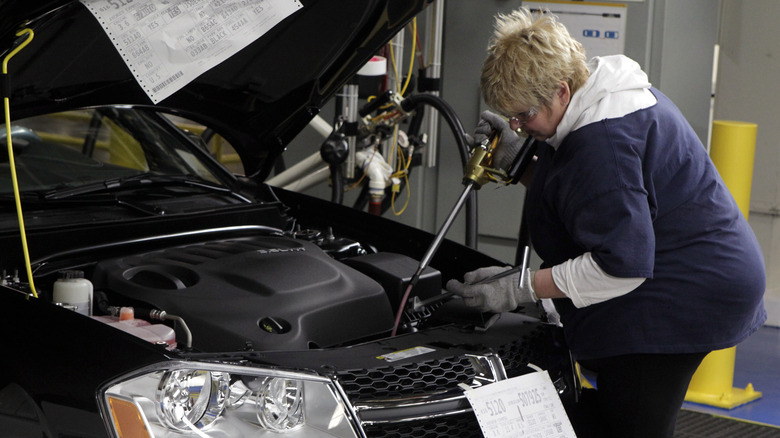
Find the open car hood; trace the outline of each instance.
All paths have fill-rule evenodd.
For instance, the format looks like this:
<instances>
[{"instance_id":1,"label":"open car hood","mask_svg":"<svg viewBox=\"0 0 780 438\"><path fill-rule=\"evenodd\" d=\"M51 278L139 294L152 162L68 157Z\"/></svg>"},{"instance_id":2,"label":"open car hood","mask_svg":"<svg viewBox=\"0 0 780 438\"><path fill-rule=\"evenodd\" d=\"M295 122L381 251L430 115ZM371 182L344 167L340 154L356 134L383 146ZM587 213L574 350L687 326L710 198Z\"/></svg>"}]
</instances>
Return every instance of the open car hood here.
<instances>
[{"instance_id":1,"label":"open car hood","mask_svg":"<svg viewBox=\"0 0 780 438\"><path fill-rule=\"evenodd\" d=\"M199 76L184 87L155 105L138 83L94 15L77 0L0 0L0 53L4 58L22 39L15 34L23 27L34 30L33 40L8 62L8 80L3 84L4 96L9 94L12 118L19 118L82 107L110 104L153 106L175 113L213 128L232 144L241 158L247 174L263 180L270 172L274 160L319 111L323 104L367 62L373 55L432 0L299 0L303 6L237 53ZM118 1L109 3L125 4L130 1ZM175 2L160 0L161 4ZM251 0L261 5L261 0Z\"/></svg>"}]
</instances>

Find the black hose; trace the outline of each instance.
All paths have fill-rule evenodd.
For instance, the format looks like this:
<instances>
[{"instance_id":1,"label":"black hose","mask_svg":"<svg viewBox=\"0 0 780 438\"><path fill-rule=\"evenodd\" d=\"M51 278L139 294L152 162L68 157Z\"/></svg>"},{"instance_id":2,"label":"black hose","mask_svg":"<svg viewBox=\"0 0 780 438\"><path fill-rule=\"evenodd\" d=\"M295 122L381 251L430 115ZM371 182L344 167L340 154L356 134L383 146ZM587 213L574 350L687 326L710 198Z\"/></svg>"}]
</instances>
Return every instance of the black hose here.
<instances>
[{"instance_id":1,"label":"black hose","mask_svg":"<svg viewBox=\"0 0 780 438\"><path fill-rule=\"evenodd\" d=\"M362 184L360 193L358 195L353 205L353 208L359 210L364 210L368 204L369 198L369 189L368 184Z\"/></svg>"},{"instance_id":2,"label":"black hose","mask_svg":"<svg viewBox=\"0 0 780 438\"><path fill-rule=\"evenodd\" d=\"M422 93L410 96L401 102L401 108L405 111L409 112L415 108L420 104L428 104L437 110L445 119L453 133L457 144L463 166L465 167L469 158L470 149L465 136L465 132L459 119L450 105L440 97L435 95Z\"/></svg>"},{"instance_id":3,"label":"black hose","mask_svg":"<svg viewBox=\"0 0 780 438\"><path fill-rule=\"evenodd\" d=\"M331 199L332 202L338 204L342 204L343 200L344 192L343 173L340 164L333 164L335 165L330 165L331 185L332 186Z\"/></svg>"},{"instance_id":4,"label":"black hose","mask_svg":"<svg viewBox=\"0 0 780 438\"><path fill-rule=\"evenodd\" d=\"M420 133L422 123L425 114L424 107L421 107L416 110L414 115L411 119L407 133L411 137L418 138Z\"/></svg>"},{"instance_id":5,"label":"black hose","mask_svg":"<svg viewBox=\"0 0 780 438\"><path fill-rule=\"evenodd\" d=\"M359 109L358 113L360 117L364 117L378 109L382 106L390 102L395 94L392 90L388 90L377 98L370 101Z\"/></svg>"},{"instance_id":6,"label":"black hose","mask_svg":"<svg viewBox=\"0 0 780 438\"><path fill-rule=\"evenodd\" d=\"M409 112L421 104L426 104L436 109L444 118L454 135L462 163L462 167L465 168L469 158L469 147L462 124L451 106L437 95L425 93L410 96L401 102L401 106L403 110ZM477 247L477 201L476 192L472 191L466 201L466 229L465 244L470 247L476 249Z\"/></svg>"},{"instance_id":7,"label":"black hose","mask_svg":"<svg viewBox=\"0 0 780 438\"><path fill-rule=\"evenodd\" d=\"M340 205L343 201L344 186L343 177L343 172L341 166L348 156L349 149L345 135L340 132L332 132L320 147L320 154L324 162L328 163L329 167L332 190L331 201Z\"/></svg>"}]
</instances>

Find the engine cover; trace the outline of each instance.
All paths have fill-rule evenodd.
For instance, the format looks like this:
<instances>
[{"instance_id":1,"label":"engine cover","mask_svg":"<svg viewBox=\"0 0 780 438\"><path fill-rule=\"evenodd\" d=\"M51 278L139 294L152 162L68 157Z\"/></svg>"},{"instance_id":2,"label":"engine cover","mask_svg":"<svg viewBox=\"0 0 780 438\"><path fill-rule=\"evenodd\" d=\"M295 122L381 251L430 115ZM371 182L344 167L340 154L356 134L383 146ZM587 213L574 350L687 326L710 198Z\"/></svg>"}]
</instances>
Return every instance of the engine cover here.
<instances>
[{"instance_id":1,"label":"engine cover","mask_svg":"<svg viewBox=\"0 0 780 438\"><path fill-rule=\"evenodd\" d=\"M228 351L245 348L248 341L256 350L281 350L315 348L338 345L390 331L393 325L393 312L387 295L380 284L352 268L331 258L316 245L307 241L275 236L260 236L231 240L222 240L176 247L101 261L95 269L93 280L96 290L105 290L113 304L122 300L148 305L184 319L192 334L194 348L203 351Z\"/></svg>"}]
</instances>

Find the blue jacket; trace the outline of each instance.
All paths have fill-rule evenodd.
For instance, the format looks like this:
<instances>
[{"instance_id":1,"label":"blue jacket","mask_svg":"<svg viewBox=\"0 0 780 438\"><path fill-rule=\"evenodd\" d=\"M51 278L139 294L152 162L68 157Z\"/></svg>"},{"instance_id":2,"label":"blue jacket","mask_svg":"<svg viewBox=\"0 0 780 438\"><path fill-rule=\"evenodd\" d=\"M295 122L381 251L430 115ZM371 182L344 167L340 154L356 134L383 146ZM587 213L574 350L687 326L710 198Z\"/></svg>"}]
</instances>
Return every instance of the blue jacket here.
<instances>
[{"instance_id":1,"label":"blue jacket","mask_svg":"<svg viewBox=\"0 0 780 438\"><path fill-rule=\"evenodd\" d=\"M601 269L615 277L647 277L637 289L617 298L578 309L567 299L555 300L570 347L579 360L635 353L683 353L708 351L734 346L760 327L767 318L762 299L765 288L765 270L761 250L752 231L691 127L673 103L656 89L651 89L659 103L626 115L590 123L567 134L556 150L544 144L540 147L534 178L529 186L527 218L533 245L547 268L590 251Z\"/></svg>"}]
</instances>

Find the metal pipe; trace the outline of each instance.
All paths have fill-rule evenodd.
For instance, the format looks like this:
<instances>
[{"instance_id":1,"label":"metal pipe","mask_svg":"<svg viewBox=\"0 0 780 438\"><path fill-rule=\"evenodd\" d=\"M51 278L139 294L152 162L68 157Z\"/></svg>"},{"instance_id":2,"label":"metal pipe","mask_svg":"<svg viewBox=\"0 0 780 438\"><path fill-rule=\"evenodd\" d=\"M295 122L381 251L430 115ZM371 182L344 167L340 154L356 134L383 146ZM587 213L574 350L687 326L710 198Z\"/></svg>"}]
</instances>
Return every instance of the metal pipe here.
<instances>
[{"instance_id":1,"label":"metal pipe","mask_svg":"<svg viewBox=\"0 0 780 438\"><path fill-rule=\"evenodd\" d=\"M324 165L325 163L319 151L317 151L301 161L290 167L286 170L265 181L269 185L279 187L283 187L294 182L299 179L306 176L316 167Z\"/></svg>"},{"instance_id":2,"label":"metal pipe","mask_svg":"<svg viewBox=\"0 0 780 438\"><path fill-rule=\"evenodd\" d=\"M478 281L470 284L477 285L489 283L513 274L519 272L521 273L520 280L518 284L522 284L525 274L526 268L527 270L529 264L530 248L525 245L523 258L521 264L518 265L512 268L489 277L484 278Z\"/></svg>"},{"instance_id":3,"label":"metal pipe","mask_svg":"<svg viewBox=\"0 0 780 438\"><path fill-rule=\"evenodd\" d=\"M323 118L319 115L315 115L315 117L309 122L309 126L313 128L316 132L323 136L323 138L327 138L333 131L333 127Z\"/></svg>"},{"instance_id":4,"label":"metal pipe","mask_svg":"<svg viewBox=\"0 0 780 438\"><path fill-rule=\"evenodd\" d=\"M476 183L470 180L464 182L465 188L446 219L445 220L436 236L421 260L417 270L412 277L400 302L392 331L391 336L395 336L397 332L404 309L411 293L412 289L419 279L422 273L428 266L443 240L446 234L463 205L468 198Z\"/></svg>"},{"instance_id":5,"label":"metal pipe","mask_svg":"<svg viewBox=\"0 0 780 438\"><path fill-rule=\"evenodd\" d=\"M183 318L179 316L168 314L166 311L154 309L149 314L150 318L160 320L165 320L174 321L183 333L184 335L184 344L187 349L190 349L192 346L192 336L191 332Z\"/></svg>"},{"instance_id":6,"label":"metal pipe","mask_svg":"<svg viewBox=\"0 0 780 438\"><path fill-rule=\"evenodd\" d=\"M466 185L462 193L440 229L431 245L422 259L415 275L417 278L421 275L423 270L427 267L443 240L446 234L460 210L468 198L475 185L474 182L469 181Z\"/></svg>"},{"instance_id":7,"label":"metal pipe","mask_svg":"<svg viewBox=\"0 0 780 438\"><path fill-rule=\"evenodd\" d=\"M441 76L441 66L443 39L444 5L444 0L436 0L433 8L429 8L427 13L429 21L426 30L426 40L431 41L430 46L430 68L428 77L434 79L439 79ZM427 123L428 142L426 147L425 164L428 167L435 167L437 162L438 139L439 123L439 115L435 113L429 113ZM439 90L430 92L438 97Z\"/></svg>"},{"instance_id":8,"label":"metal pipe","mask_svg":"<svg viewBox=\"0 0 780 438\"><path fill-rule=\"evenodd\" d=\"M340 110L343 117L349 122L356 122L358 119L358 110L359 87L355 84L348 84L343 87L341 97L342 107ZM347 136L348 151L348 155L343 167L346 178L351 179L355 177L356 151L356 140L354 136Z\"/></svg>"},{"instance_id":9,"label":"metal pipe","mask_svg":"<svg viewBox=\"0 0 780 438\"><path fill-rule=\"evenodd\" d=\"M388 70L392 72L393 78L388 81L388 89L400 96L404 69L403 65L404 51L404 36L405 29L402 30L396 34L390 42L393 56L391 64L392 68ZM397 141L399 128L397 124L394 127L393 136L383 142L382 152L386 159L392 168L396 168L396 155L394 152L394 142Z\"/></svg>"},{"instance_id":10,"label":"metal pipe","mask_svg":"<svg viewBox=\"0 0 780 438\"><path fill-rule=\"evenodd\" d=\"M330 170L328 166L326 166L319 169L315 170L304 176L282 187L286 190L297 192L300 192L326 181L330 175Z\"/></svg>"}]
</instances>

